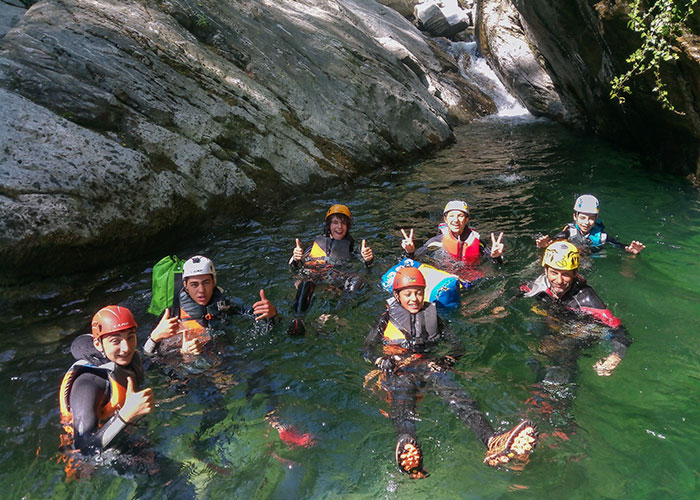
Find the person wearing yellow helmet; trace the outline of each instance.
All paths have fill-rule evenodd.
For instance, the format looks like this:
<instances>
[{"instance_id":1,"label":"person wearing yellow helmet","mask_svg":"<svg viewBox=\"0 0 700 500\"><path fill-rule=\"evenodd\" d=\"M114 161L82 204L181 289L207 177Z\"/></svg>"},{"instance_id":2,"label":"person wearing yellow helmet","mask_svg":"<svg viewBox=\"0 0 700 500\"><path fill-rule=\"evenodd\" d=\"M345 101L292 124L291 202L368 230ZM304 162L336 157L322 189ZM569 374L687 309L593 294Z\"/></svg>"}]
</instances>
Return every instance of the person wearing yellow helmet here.
<instances>
[{"instance_id":1,"label":"person wearing yellow helmet","mask_svg":"<svg viewBox=\"0 0 700 500\"><path fill-rule=\"evenodd\" d=\"M408 266L398 270L393 280L393 297L387 301L387 308L364 341L363 358L378 368L367 380L378 376L381 388L390 394L391 419L397 434L395 457L398 468L415 479L426 477L427 473L423 466L423 455L417 439L415 416L416 403L422 393L429 389L449 404L450 408L475 434L487 448L485 463L493 467L507 463L514 459L525 460L534 448L537 437L537 426L529 421L522 421L509 432L496 434L477 403L454 379L451 369L465 353L464 345L439 317L434 303L425 302L426 279L418 268Z\"/></svg>"},{"instance_id":2,"label":"person wearing yellow helmet","mask_svg":"<svg viewBox=\"0 0 700 500\"><path fill-rule=\"evenodd\" d=\"M550 244L546 249L542 261L542 266L545 272L534 281L520 287L526 297L535 297L554 306L562 306L566 309L592 317L601 323L611 328L609 336L612 352L609 356L595 363L594 368L598 375L609 376L625 355L628 347L632 341L619 319L613 315L606 305L578 273L579 263L579 250L574 244L566 241L559 241Z\"/></svg>"},{"instance_id":3,"label":"person wearing yellow helmet","mask_svg":"<svg viewBox=\"0 0 700 500\"><path fill-rule=\"evenodd\" d=\"M483 254L497 262L502 262L502 257L504 250L503 235L502 231L498 236L491 232L491 246L487 247L480 239L480 235L469 226L470 218L470 210L468 204L461 200L452 200L447 203L443 210L443 222L438 227L439 233L430 239L421 247L416 250L415 244L413 240L413 228L407 233L404 229L400 229L403 235L402 246L407 257L412 258L419 258L428 252L441 251L452 259L470 264L476 264Z\"/></svg>"},{"instance_id":4,"label":"person wearing yellow helmet","mask_svg":"<svg viewBox=\"0 0 700 500\"><path fill-rule=\"evenodd\" d=\"M342 272L342 266L354 260L361 260L367 268L374 262L374 255L372 250L363 238L359 250L355 245L355 241L349 233L352 226L352 216L348 207L341 204L333 204L325 214L323 234L315 238L311 246L304 250L298 237L289 262L290 268L296 273L303 271L307 276L296 283L297 292L293 307L295 313L300 315L308 309L316 284L321 282L335 284L347 291L351 292L362 287L363 283L357 274ZM304 326L300 319L294 319L288 330L290 334L301 335L304 331Z\"/></svg>"},{"instance_id":5,"label":"person wearing yellow helmet","mask_svg":"<svg viewBox=\"0 0 700 500\"><path fill-rule=\"evenodd\" d=\"M634 240L627 245L609 236L604 230L604 226L599 217L600 212L599 201L595 196L587 194L578 197L574 205L573 222L569 222L561 231L552 237L545 235L536 238L536 244L538 248L545 248L553 241L565 240L574 244L580 249L588 249L594 252L601 250L606 243L618 248L623 248L629 253L636 255L644 249L645 245L638 241Z\"/></svg>"}]
</instances>

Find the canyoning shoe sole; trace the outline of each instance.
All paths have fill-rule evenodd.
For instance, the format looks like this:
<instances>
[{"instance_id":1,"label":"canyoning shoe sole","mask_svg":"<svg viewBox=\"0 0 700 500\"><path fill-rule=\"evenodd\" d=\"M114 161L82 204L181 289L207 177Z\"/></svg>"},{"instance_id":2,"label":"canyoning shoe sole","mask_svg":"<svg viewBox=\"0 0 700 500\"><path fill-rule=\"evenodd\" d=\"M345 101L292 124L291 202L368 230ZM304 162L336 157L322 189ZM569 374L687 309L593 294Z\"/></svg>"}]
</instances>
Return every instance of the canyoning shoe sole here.
<instances>
[{"instance_id":1,"label":"canyoning shoe sole","mask_svg":"<svg viewBox=\"0 0 700 500\"><path fill-rule=\"evenodd\" d=\"M526 462L535 447L538 435L538 430L536 424L529 420L524 420L510 431L491 437L488 443L486 455L484 463L493 467L511 462L511 460L516 459L522 462Z\"/></svg>"},{"instance_id":2,"label":"canyoning shoe sole","mask_svg":"<svg viewBox=\"0 0 700 500\"><path fill-rule=\"evenodd\" d=\"M395 452L396 463L400 470L408 474L411 478L416 479L427 477L428 473L423 467L423 459L421 450L416 440L407 434L403 434L398 440Z\"/></svg>"}]
</instances>

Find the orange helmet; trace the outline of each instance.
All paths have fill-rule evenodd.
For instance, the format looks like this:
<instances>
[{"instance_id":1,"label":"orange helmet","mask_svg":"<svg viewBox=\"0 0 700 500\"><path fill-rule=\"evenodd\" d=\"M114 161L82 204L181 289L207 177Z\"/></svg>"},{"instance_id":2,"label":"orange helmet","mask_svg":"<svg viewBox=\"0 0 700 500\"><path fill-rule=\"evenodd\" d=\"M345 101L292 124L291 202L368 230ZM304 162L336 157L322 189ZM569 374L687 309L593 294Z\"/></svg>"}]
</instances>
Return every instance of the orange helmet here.
<instances>
[{"instance_id":1,"label":"orange helmet","mask_svg":"<svg viewBox=\"0 0 700 500\"><path fill-rule=\"evenodd\" d=\"M414 267L403 267L396 273L393 284L393 291L397 292L404 288L413 287L419 287L426 288L426 282L424 277L420 270Z\"/></svg>"},{"instance_id":2,"label":"orange helmet","mask_svg":"<svg viewBox=\"0 0 700 500\"><path fill-rule=\"evenodd\" d=\"M326 214L325 218L326 220L332 215L337 214L341 214L346 216L350 219L352 219L350 210L347 206L340 204L335 204L330 207Z\"/></svg>"},{"instance_id":3,"label":"orange helmet","mask_svg":"<svg viewBox=\"0 0 700 500\"><path fill-rule=\"evenodd\" d=\"M92 321L92 333L93 339L97 340L103 336L137 327L137 324L131 312L127 308L113 305L102 308L94 315Z\"/></svg>"}]
</instances>

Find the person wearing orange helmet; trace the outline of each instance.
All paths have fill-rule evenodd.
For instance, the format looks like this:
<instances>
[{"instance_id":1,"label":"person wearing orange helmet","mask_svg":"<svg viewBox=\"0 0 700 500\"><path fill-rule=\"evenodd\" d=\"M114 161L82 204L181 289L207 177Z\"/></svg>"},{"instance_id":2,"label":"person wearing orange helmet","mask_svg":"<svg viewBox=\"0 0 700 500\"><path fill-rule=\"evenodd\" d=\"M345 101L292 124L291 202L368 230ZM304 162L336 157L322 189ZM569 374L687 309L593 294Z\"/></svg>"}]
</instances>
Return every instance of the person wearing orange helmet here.
<instances>
[{"instance_id":1,"label":"person wearing orange helmet","mask_svg":"<svg viewBox=\"0 0 700 500\"><path fill-rule=\"evenodd\" d=\"M311 246L304 250L298 237L289 264L293 272L303 271L310 276L298 281L296 285L297 292L293 307L295 313L301 315L307 310L310 304L312 295L318 282L325 282L338 285L346 291L354 291L364 286L358 275L344 272L338 268L355 260L361 260L367 268L373 263L374 257L372 249L363 238L359 250L355 245L355 241L349 232L352 226L352 216L348 207L341 204L334 204L328 209L324 221L323 235L316 237ZM304 328L300 319L294 319L289 329L289 334L303 334Z\"/></svg>"},{"instance_id":2,"label":"person wearing orange helmet","mask_svg":"<svg viewBox=\"0 0 700 500\"><path fill-rule=\"evenodd\" d=\"M507 463L514 459L525 461L534 448L537 437L537 426L533 423L524 419L508 433L496 434L477 403L454 379L451 369L465 352L464 346L439 317L434 303L424 302L425 278L416 267L403 267L396 272L393 285L393 297L387 301L387 308L364 341L364 358L379 369L381 388L390 393L391 419L398 437L395 452L397 467L414 478L423 478L428 474L423 466L423 455L417 439L415 420L416 402L421 393L429 389L449 404L450 409L471 429L487 448L484 464L495 466Z\"/></svg>"},{"instance_id":3,"label":"person wearing orange helmet","mask_svg":"<svg viewBox=\"0 0 700 500\"><path fill-rule=\"evenodd\" d=\"M137 347L136 322L131 312L125 307L112 305L100 309L92 318L91 333L78 336L71 345L71 353L76 360L63 378L59 392L60 414L65 433L63 443L85 453L106 448L125 427L153 410L154 398L151 388L139 390L144 380L144 373ZM160 323L156 330L163 327Z\"/></svg>"}]
</instances>

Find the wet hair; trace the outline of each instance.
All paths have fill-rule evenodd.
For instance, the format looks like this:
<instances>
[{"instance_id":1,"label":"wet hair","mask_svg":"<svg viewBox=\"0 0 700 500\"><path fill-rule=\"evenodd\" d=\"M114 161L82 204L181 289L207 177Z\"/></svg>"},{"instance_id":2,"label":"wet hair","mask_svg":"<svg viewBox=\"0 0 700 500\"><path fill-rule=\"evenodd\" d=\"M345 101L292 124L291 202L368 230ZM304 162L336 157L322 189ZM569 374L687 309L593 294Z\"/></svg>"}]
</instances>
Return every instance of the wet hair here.
<instances>
[{"instance_id":1,"label":"wet hair","mask_svg":"<svg viewBox=\"0 0 700 500\"><path fill-rule=\"evenodd\" d=\"M333 214L326 218L324 225L323 233L325 237L330 237L330 225L333 217L337 217L346 222L347 228L347 233L346 237L350 236L349 235L352 224L352 220L345 215L336 213L337 214Z\"/></svg>"}]
</instances>

